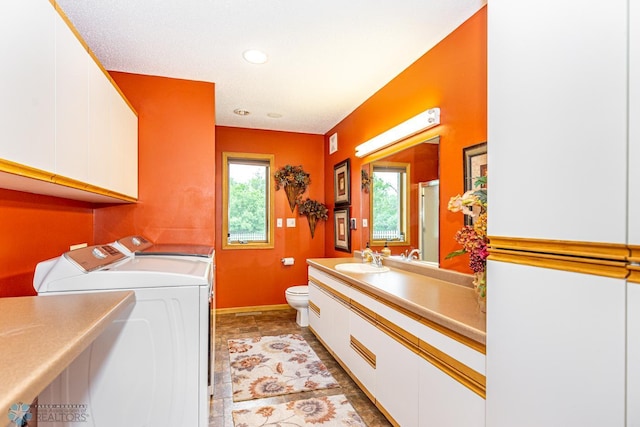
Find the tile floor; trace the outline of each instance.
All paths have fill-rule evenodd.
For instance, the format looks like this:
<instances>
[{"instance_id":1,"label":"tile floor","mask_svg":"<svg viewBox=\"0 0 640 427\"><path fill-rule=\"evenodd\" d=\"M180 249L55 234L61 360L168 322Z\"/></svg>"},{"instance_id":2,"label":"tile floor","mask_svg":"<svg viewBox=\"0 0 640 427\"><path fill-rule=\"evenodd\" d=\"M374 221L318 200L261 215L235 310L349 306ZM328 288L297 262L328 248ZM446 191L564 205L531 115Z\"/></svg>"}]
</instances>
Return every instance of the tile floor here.
<instances>
[{"instance_id":1,"label":"tile floor","mask_svg":"<svg viewBox=\"0 0 640 427\"><path fill-rule=\"evenodd\" d=\"M280 403L317 396L343 394L347 397L352 405L369 427L379 427L391 425L309 330L298 326L295 322L295 310L280 310L255 313L222 314L216 316L216 339L214 383L214 395L211 401L210 427L233 427L232 410L256 406L257 400L233 403L227 346L227 339L297 333L303 336L330 371L341 387L334 389L298 393L258 400L262 403Z\"/></svg>"}]
</instances>

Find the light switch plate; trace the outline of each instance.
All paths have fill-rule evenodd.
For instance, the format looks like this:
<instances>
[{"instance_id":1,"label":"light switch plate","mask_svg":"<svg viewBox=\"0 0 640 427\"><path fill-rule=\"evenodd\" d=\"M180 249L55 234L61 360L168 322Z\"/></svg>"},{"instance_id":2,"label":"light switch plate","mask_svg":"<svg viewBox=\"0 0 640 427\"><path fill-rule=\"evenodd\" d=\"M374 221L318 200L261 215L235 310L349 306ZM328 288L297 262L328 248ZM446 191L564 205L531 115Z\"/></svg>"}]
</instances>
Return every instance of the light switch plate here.
<instances>
[{"instance_id":1,"label":"light switch plate","mask_svg":"<svg viewBox=\"0 0 640 427\"><path fill-rule=\"evenodd\" d=\"M281 228L283 227L283 222L282 218L277 218L276 221L276 227Z\"/></svg>"},{"instance_id":2,"label":"light switch plate","mask_svg":"<svg viewBox=\"0 0 640 427\"><path fill-rule=\"evenodd\" d=\"M335 153L338 149L338 137L337 133L335 133L330 136L329 141L329 154L331 154Z\"/></svg>"},{"instance_id":3,"label":"light switch plate","mask_svg":"<svg viewBox=\"0 0 640 427\"><path fill-rule=\"evenodd\" d=\"M357 219L355 218L351 218L350 221L350 229L352 230L356 230L357 228Z\"/></svg>"},{"instance_id":4,"label":"light switch plate","mask_svg":"<svg viewBox=\"0 0 640 427\"><path fill-rule=\"evenodd\" d=\"M362 221L362 226L364 227L368 227L368 222L367 218L363 218Z\"/></svg>"},{"instance_id":5,"label":"light switch plate","mask_svg":"<svg viewBox=\"0 0 640 427\"><path fill-rule=\"evenodd\" d=\"M296 219L294 218L287 218L286 221L287 227L295 227L296 225Z\"/></svg>"}]
</instances>

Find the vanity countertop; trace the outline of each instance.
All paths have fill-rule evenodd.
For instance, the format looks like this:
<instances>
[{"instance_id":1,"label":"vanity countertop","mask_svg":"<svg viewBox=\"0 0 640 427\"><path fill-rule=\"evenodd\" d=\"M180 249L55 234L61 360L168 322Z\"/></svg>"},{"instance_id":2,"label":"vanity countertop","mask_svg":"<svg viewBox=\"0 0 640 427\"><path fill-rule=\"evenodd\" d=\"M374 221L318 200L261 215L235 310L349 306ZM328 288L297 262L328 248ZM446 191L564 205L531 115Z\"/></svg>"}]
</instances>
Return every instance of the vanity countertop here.
<instances>
[{"instance_id":1,"label":"vanity countertop","mask_svg":"<svg viewBox=\"0 0 640 427\"><path fill-rule=\"evenodd\" d=\"M135 294L131 291L118 291L80 294L22 297L0 298L0 361L0 413L6 414L10 406L19 402L31 404L35 397L59 375L73 360L97 338L122 311L135 302Z\"/></svg>"},{"instance_id":2,"label":"vanity countertop","mask_svg":"<svg viewBox=\"0 0 640 427\"><path fill-rule=\"evenodd\" d=\"M349 273L336 270L335 265L343 263L361 263L361 258L316 258L307 260L308 265L337 277L355 287L398 306L418 317L433 323L480 344L483 348L486 344L486 315L480 311L477 302L475 292L472 288L456 284L439 279L389 266L390 271L383 273Z\"/></svg>"}]
</instances>

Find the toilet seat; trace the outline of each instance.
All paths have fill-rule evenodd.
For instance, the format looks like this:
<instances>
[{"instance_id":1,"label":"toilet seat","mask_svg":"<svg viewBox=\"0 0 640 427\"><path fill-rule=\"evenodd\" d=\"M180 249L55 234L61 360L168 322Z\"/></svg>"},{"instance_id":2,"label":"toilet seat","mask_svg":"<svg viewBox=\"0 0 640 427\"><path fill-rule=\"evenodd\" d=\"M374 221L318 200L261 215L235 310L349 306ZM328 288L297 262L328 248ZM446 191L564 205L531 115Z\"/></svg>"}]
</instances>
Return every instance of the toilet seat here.
<instances>
[{"instance_id":1,"label":"toilet seat","mask_svg":"<svg viewBox=\"0 0 640 427\"><path fill-rule=\"evenodd\" d=\"M298 286L295 286L291 287L286 290L286 294L293 295L307 295L309 294L308 287L307 285L302 285Z\"/></svg>"}]
</instances>

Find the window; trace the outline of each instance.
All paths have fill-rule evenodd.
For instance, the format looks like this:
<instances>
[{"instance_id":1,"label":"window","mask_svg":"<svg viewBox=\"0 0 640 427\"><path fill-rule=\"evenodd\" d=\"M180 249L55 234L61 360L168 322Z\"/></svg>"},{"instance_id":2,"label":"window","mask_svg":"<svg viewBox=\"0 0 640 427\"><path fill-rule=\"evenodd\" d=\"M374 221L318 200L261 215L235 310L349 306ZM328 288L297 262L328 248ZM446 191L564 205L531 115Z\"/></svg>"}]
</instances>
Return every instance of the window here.
<instances>
[{"instance_id":1,"label":"window","mask_svg":"<svg viewBox=\"0 0 640 427\"><path fill-rule=\"evenodd\" d=\"M222 156L223 178L222 198L223 226L223 236L227 236L223 241L223 249L246 249L273 248L274 233L273 224L274 211L273 190L274 186L271 174L274 159L272 155L224 152Z\"/></svg>"},{"instance_id":2,"label":"window","mask_svg":"<svg viewBox=\"0 0 640 427\"><path fill-rule=\"evenodd\" d=\"M402 163L376 162L372 168L371 211L372 225L370 239L373 245L382 245L386 242L403 244L409 241L407 222L408 202L408 192L407 185L409 169L409 164Z\"/></svg>"}]
</instances>

